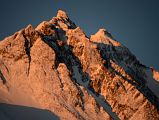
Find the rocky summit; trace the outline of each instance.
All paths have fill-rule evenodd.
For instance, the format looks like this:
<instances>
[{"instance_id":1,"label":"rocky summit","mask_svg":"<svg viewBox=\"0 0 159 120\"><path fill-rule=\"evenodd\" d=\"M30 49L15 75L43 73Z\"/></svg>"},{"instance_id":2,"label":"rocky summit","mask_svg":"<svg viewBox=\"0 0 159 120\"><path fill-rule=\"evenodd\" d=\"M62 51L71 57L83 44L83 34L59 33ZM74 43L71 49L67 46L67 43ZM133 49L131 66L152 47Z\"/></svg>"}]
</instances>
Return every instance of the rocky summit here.
<instances>
[{"instance_id":1,"label":"rocky summit","mask_svg":"<svg viewBox=\"0 0 159 120\"><path fill-rule=\"evenodd\" d=\"M81 28L71 21L67 14L63 11L59 10L56 16L49 21L45 21L41 23L35 28L31 25L0 41L0 108L2 108L0 114L2 120L14 120L12 112L8 113L11 107L6 110L8 106L14 106L15 110L19 106L28 107L34 109L43 110L55 115L47 120L51 120L57 119L64 120L159 120L159 72L153 68L142 64L137 59L129 50L129 49L114 39L112 35L107 30L102 28L95 34L88 37ZM16 116L15 120L19 120L18 117L19 112Z\"/></svg>"}]
</instances>

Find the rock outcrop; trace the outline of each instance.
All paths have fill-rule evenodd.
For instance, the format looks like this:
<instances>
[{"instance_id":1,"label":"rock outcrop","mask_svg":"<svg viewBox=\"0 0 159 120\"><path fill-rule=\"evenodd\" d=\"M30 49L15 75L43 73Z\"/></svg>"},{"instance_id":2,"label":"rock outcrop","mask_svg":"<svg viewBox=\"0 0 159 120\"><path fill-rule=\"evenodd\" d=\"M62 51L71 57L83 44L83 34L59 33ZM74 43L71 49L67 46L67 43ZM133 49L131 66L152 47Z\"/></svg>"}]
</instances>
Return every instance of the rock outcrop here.
<instances>
[{"instance_id":1,"label":"rock outcrop","mask_svg":"<svg viewBox=\"0 0 159 120\"><path fill-rule=\"evenodd\" d=\"M146 66L141 64L131 52L124 46L113 38L111 34L104 29L100 29L96 34L88 38L80 27L76 26L74 22L72 22L64 11L59 10L56 17L54 17L49 21L45 21L41 23L35 28L30 25L11 36L6 38L0 42L0 102L19 105L29 106L49 110L63 120L69 119L74 120L112 120L110 119L119 120L117 119L126 120L155 120L159 119L159 115L158 111L159 107L159 96L158 91L159 89L157 72Z\"/></svg>"}]
</instances>

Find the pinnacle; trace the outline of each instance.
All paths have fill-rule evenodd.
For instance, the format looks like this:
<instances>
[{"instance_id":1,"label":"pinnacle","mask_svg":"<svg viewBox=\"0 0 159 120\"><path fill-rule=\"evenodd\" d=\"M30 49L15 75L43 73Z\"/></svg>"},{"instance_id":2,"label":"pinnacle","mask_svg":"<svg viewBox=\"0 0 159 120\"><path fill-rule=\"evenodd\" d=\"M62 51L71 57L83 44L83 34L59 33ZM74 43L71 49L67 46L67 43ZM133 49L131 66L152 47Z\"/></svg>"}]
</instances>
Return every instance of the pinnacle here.
<instances>
[{"instance_id":1,"label":"pinnacle","mask_svg":"<svg viewBox=\"0 0 159 120\"><path fill-rule=\"evenodd\" d=\"M60 18L68 18L68 17L66 12L62 10L58 10L57 17Z\"/></svg>"},{"instance_id":2,"label":"pinnacle","mask_svg":"<svg viewBox=\"0 0 159 120\"><path fill-rule=\"evenodd\" d=\"M34 28L30 23L26 28L26 30L33 30Z\"/></svg>"}]
</instances>

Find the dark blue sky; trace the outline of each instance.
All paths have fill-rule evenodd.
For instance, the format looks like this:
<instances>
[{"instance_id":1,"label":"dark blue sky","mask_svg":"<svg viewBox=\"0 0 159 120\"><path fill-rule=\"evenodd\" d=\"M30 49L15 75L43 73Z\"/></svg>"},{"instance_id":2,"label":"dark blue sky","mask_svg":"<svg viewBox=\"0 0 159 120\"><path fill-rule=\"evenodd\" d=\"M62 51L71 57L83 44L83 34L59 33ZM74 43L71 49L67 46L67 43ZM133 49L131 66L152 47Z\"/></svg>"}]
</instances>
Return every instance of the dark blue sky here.
<instances>
[{"instance_id":1,"label":"dark blue sky","mask_svg":"<svg viewBox=\"0 0 159 120\"><path fill-rule=\"evenodd\" d=\"M88 36L95 33L100 28L106 28L114 37L117 40L129 48L131 52L135 54L140 61L148 66L153 66L159 70L159 10L159 0L1 0L0 3L0 40L8 36L25 27L29 24L31 24L34 26L38 25L41 22L45 20L49 20L56 15L58 9L62 9L66 11L74 22L83 29Z\"/></svg>"}]
</instances>

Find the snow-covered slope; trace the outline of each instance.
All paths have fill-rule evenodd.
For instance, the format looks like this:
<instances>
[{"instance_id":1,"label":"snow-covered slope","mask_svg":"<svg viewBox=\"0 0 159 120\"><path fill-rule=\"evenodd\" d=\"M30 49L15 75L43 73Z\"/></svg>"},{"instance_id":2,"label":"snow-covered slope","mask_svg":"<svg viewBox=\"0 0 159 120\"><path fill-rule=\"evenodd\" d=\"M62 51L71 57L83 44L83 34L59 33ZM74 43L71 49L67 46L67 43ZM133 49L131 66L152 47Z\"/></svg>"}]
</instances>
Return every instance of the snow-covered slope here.
<instances>
[{"instance_id":1,"label":"snow-covered slope","mask_svg":"<svg viewBox=\"0 0 159 120\"><path fill-rule=\"evenodd\" d=\"M0 101L5 103L28 106L49 110L61 119L84 120L106 120L113 119L117 120L120 119L124 120L128 119L135 120L139 119L144 120L159 119L158 109L159 107L158 81L154 79L157 73L151 70L151 68L142 65L130 51L124 46L113 38L110 33L104 29L100 29L97 33L88 38L80 27L76 26L69 18L65 11L59 10L56 17L54 17L49 21L45 21L41 23L35 28L30 25L11 36L6 38L0 42Z\"/></svg>"}]
</instances>

